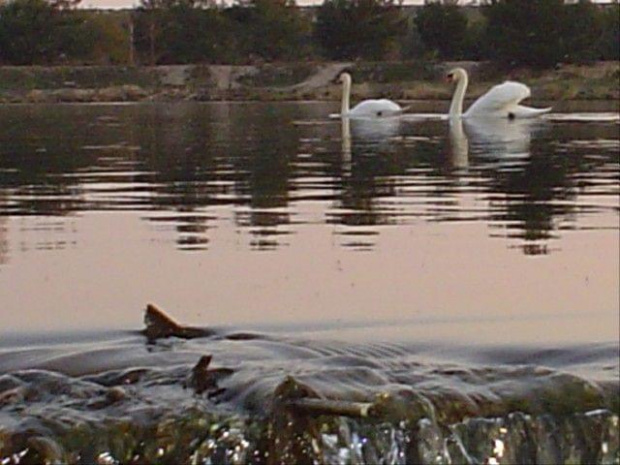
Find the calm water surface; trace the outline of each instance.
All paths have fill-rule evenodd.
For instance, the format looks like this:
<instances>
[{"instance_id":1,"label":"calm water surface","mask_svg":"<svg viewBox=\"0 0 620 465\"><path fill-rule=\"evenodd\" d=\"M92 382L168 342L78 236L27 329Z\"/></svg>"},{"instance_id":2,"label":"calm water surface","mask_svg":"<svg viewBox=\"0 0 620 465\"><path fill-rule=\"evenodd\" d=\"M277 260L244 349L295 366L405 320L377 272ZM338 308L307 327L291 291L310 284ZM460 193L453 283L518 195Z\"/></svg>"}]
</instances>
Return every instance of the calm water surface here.
<instances>
[{"instance_id":1,"label":"calm water surface","mask_svg":"<svg viewBox=\"0 0 620 465\"><path fill-rule=\"evenodd\" d=\"M343 123L325 118L337 105L313 103L0 106L0 463L42 463L403 464L620 463L619 340L620 129L617 103L556 105L557 112L542 121L450 124L437 117ZM146 302L155 302L183 322L212 329L208 336L188 340L177 337L148 340L138 332ZM446 103L415 105L420 113L446 112Z\"/></svg>"},{"instance_id":2,"label":"calm water surface","mask_svg":"<svg viewBox=\"0 0 620 465\"><path fill-rule=\"evenodd\" d=\"M342 337L362 331L374 335L467 340L481 342L588 342L617 340L619 304L619 130L617 102L609 104L566 104L548 119L534 122L507 122L450 127L446 121L408 116L400 120L353 121L348 125L326 118L336 105L319 103L261 103L5 106L0 109L0 305L4 332L141 327L143 305L153 301L189 324L329 331ZM446 110L427 103L414 110L425 113Z\"/></svg>"}]
</instances>

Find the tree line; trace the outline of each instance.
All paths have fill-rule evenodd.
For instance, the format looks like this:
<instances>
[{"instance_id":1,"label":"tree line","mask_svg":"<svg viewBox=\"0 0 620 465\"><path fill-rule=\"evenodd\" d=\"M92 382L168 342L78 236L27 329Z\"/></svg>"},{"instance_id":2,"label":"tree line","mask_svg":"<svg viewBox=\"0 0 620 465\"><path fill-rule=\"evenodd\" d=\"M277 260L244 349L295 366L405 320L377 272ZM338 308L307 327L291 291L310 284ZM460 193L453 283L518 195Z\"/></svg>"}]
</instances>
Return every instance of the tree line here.
<instances>
[{"instance_id":1,"label":"tree line","mask_svg":"<svg viewBox=\"0 0 620 465\"><path fill-rule=\"evenodd\" d=\"M405 60L409 59L474 60L490 60L509 67L525 66L539 68L552 67L559 63L586 63L598 60L618 60L620 56L620 5L598 5L586 0L568 4L561 0L488 0L476 8L459 7L456 0L430 1L418 8L405 7L397 0L326 0L314 8L299 8L293 0L237 0L229 6L210 0L141 0L140 6L130 11L108 12L75 8L77 0L9 0L0 4L0 64L21 65L92 64L238 64L314 60Z\"/></svg>"}]
</instances>

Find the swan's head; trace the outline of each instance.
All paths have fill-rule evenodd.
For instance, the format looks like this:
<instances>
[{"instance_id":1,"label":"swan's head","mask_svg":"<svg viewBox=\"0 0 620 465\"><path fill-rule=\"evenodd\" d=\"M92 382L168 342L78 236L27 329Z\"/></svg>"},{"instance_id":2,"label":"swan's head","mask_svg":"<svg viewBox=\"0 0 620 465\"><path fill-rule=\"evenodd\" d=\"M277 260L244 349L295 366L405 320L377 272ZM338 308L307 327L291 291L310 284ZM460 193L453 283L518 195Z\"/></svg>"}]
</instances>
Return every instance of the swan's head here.
<instances>
[{"instance_id":1,"label":"swan's head","mask_svg":"<svg viewBox=\"0 0 620 465\"><path fill-rule=\"evenodd\" d=\"M348 73L344 72L340 74L338 78L338 81L342 83L349 83L349 85L352 81L351 75Z\"/></svg>"},{"instance_id":2,"label":"swan's head","mask_svg":"<svg viewBox=\"0 0 620 465\"><path fill-rule=\"evenodd\" d=\"M455 83L460 81L466 78L468 76L467 75L466 71L462 68L455 68L451 70L446 74L446 80L449 82L453 82Z\"/></svg>"}]
</instances>

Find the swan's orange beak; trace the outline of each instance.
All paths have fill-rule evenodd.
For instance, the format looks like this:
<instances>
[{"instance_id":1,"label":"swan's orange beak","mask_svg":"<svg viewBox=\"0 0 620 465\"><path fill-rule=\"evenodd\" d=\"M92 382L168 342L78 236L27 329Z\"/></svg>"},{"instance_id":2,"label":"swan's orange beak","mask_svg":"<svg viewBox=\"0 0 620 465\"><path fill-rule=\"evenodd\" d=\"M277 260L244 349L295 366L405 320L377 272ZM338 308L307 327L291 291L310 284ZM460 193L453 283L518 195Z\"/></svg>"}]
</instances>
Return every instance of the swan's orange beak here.
<instances>
[{"instance_id":1,"label":"swan's orange beak","mask_svg":"<svg viewBox=\"0 0 620 465\"><path fill-rule=\"evenodd\" d=\"M447 74L445 77L445 81L450 83L453 82L454 78L453 74Z\"/></svg>"}]
</instances>

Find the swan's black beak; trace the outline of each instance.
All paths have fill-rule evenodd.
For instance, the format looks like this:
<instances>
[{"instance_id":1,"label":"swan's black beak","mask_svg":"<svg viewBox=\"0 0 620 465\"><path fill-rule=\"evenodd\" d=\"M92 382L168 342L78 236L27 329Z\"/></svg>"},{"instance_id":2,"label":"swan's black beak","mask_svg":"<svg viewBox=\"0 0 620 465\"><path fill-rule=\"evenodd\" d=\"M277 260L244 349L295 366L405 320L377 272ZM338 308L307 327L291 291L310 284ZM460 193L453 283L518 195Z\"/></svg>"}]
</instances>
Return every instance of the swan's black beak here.
<instances>
[{"instance_id":1,"label":"swan's black beak","mask_svg":"<svg viewBox=\"0 0 620 465\"><path fill-rule=\"evenodd\" d=\"M453 82L454 78L454 76L451 72L449 75L448 73L445 77L446 82Z\"/></svg>"}]
</instances>

